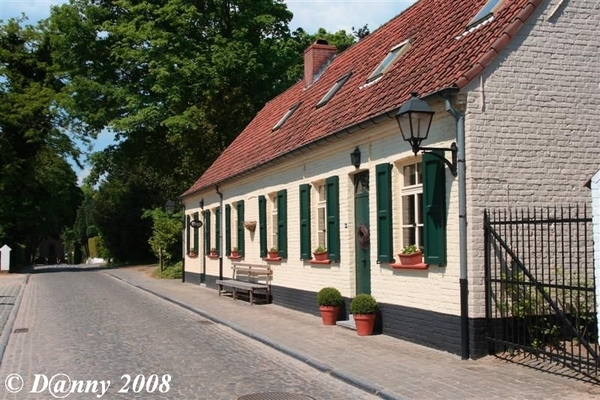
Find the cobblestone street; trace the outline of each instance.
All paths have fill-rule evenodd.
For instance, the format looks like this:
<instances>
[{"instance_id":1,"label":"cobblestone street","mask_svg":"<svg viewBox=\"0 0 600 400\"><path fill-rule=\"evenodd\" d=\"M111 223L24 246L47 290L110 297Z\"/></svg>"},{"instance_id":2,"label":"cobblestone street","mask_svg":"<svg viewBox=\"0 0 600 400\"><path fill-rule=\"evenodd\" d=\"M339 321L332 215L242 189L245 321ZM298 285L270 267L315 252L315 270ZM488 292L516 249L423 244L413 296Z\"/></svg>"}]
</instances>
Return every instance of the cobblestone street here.
<instances>
[{"instance_id":1,"label":"cobblestone street","mask_svg":"<svg viewBox=\"0 0 600 400\"><path fill-rule=\"evenodd\" d=\"M23 296L20 310L0 367L0 395L2 399L53 398L48 390L42 391L44 381L41 377L35 382L36 373L50 378L56 374L64 374L73 380L111 381L103 398L236 399L244 395L266 392L282 392L322 399L367 399L373 396L322 373L296 360L187 310L127 285L102 273L91 270L71 271L49 271L31 275ZM5 382L8 374L19 374L23 379L24 388L20 394L9 394ZM99 385L96 393L75 393L70 398L96 398L101 394ZM137 393L142 378L148 383ZM129 387L129 393L117 393L124 386ZM129 385L124 375L132 376ZM33 388L40 392L27 394ZM133 379L140 376L134 386Z\"/></svg>"}]
</instances>

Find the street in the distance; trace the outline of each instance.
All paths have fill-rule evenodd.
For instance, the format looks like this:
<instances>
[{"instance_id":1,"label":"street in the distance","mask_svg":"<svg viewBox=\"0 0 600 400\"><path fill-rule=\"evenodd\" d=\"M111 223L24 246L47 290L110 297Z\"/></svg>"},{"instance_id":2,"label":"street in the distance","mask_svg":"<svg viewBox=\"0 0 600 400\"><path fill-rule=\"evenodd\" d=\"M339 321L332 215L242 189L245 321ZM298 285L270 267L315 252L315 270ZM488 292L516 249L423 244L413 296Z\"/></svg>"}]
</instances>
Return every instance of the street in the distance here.
<instances>
[{"instance_id":1,"label":"street in the distance","mask_svg":"<svg viewBox=\"0 0 600 400\"><path fill-rule=\"evenodd\" d=\"M2 399L105 398L237 399L243 396L264 393L289 394L290 398L339 399L366 399L375 397L223 326L122 282L100 271L74 268L38 271L30 276L0 368L0 395Z\"/></svg>"}]
</instances>

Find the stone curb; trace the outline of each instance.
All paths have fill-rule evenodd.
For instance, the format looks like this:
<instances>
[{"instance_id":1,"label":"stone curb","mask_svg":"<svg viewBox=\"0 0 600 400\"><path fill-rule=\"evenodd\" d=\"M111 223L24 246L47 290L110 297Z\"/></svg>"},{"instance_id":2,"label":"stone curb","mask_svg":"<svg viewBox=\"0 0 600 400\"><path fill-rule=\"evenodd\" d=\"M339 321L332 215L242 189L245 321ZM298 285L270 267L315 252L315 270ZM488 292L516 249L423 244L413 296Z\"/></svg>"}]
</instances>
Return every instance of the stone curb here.
<instances>
[{"instance_id":1,"label":"stone curb","mask_svg":"<svg viewBox=\"0 0 600 400\"><path fill-rule=\"evenodd\" d=\"M401 400L406 399L380 386L364 380L356 376L334 368L316 359L307 356L290 348L277 343L256 333L213 315L179 300L170 297L153 291L107 271L106 274L114 278L134 287L177 305L212 321L228 327L241 334L257 341L309 365L317 370L374 395L387 400Z\"/></svg>"},{"instance_id":2,"label":"stone curb","mask_svg":"<svg viewBox=\"0 0 600 400\"><path fill-rule=\"evenodd\" d=\"M21 283L21 287L12 308L11 312L5 325L2 332L0 334L0 365L2 365L3 356L11 334L21 302L25 289L29 280L30 274L26 274L22 282Z\"/></svg>"}]
</instances>

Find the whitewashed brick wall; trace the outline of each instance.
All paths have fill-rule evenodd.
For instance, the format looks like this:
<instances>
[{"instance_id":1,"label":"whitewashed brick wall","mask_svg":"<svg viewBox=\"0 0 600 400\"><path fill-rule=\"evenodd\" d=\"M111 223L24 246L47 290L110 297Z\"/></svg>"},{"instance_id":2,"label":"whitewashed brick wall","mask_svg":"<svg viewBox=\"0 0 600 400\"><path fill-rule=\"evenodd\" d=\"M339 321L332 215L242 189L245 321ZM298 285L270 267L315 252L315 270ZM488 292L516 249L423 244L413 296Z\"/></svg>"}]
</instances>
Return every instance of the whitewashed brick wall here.
<instances>
[{"instance_id":1,"label":"whitewashed brick wall","mask_svg":"<svg viewBox=\"0 0 600 400\"><path fill-rule=\"evenodd\" d=\"M466 118L468 237L470 300L470 317L484 317L483 287L483 208L505 208L575 204L590 204L590 195L582 185L597 170L600 158L600 3L592 0L547 0L541 4L518 34L474 82L467 86L468 106Z\"/></svg>"},{"instance_id":2,"label":"whitewashed brick wall","mask_svg":"<svg viewBox=\"0 0 600 400\"><path fill-rule=\"evenodd\" d=\"M598 314L600 314L600 286L599 281L600 283L600 169L591 179L592 214L593 237L594 249L594 265L596 288L596 309ZM598 317L598 326L600 329L600 315Z\"/></svg>"}]
</instances>

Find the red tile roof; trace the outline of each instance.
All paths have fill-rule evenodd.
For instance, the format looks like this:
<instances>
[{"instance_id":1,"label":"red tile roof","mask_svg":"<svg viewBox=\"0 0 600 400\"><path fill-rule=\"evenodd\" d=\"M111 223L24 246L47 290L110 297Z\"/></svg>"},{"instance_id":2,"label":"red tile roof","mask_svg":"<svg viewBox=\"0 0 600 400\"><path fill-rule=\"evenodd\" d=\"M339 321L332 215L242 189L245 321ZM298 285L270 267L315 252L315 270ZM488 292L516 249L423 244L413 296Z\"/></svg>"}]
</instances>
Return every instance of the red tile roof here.
<instances>
[{"instance_id":1,"label":"red tile roof","mask_svg":"<svg viewBox=\"0 0 600 400\"><path fill-rule=\"evenodd\" d=\"M464 36L465 28L488 0L421 0L353 46L337 56L316 82L306 89L302 80L269 102L201 177L184 193L182 197L219 184L307 148L330 136L354 132L383 115L393 115L413 91L425 96L449 88L462 88L479 74L506 45L533 12L542 0L507 0L496 10L492 21L481 25ZM411 46L378 81L365 86L368 77L393 47L408 39L413 40ZM314 107L339 78L351 71L352 75L342 88L323 108ZM274 126L296 102L301 102L300 106L281 128L272 133Z\"/></svg>"}]
</instances>

